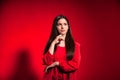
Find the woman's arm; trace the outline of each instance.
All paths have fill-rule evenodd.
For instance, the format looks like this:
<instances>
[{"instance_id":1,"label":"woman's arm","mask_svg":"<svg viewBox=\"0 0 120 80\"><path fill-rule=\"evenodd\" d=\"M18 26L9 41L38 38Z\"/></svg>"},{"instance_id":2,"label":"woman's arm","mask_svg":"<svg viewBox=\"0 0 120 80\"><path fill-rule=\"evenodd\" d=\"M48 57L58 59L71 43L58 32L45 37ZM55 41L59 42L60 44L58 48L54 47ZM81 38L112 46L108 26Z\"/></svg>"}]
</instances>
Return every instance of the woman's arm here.
<instances>
[{"instance_id":1,"label":"woman's arm","mask_svg":"<svg viewBox=\"0 0 120 80\"><path fill-rule=\"evenodd\" d=\"M80 53L80 44L77 44L75 48L74 56L73 56L72 60L68 61L62 60L58 61L59 63L60 68L61 68L66 72L70 71L74 71L78 69L80 65L81 56Z\"/></svg>"},{"instance_id":2,"label":"woman's arm","mask_svg":"<svg viewBox=\"0 0 120 80\"><path fill-rule=\"evenodd\" d=\"M43 65L46 65L47 66L53 63L54 61L54 55L51 55L51 53L49 51L43 55Z\"/></svg>"},{"instance_id":3,"label":"woman's arm","mask_svg":"<svg viewBox=\"0 0 120 80\"><path fill-rule=\"evenodd\" d=\"M45 65L49 65L53 63L54 61L54 50L55 44L59 43L59 39L61 38L61 35L58 35L53 41L50 46L48 52L43 55L43 64Z\"/></svg>"}]
</instances>

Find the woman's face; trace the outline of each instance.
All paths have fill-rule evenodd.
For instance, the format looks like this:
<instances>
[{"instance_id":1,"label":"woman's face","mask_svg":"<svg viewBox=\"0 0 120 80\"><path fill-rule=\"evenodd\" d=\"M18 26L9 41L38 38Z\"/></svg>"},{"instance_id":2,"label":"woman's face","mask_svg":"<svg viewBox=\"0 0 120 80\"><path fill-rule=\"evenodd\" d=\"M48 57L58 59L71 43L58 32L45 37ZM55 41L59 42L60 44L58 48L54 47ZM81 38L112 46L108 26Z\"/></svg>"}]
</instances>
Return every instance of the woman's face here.
<instances>
[{"instance_id":1,"label":"woman's face","mask_svg":"<svg viewBox=\"0 0 120 80\"><path fill-rule=\"evenodd\" d=\"M66 20L67 19L62 18L59 20L58 21L57 29L58 31L61 35L66 35L66 34L68 30L68 24Z\"/></svg>"}]
</instances>

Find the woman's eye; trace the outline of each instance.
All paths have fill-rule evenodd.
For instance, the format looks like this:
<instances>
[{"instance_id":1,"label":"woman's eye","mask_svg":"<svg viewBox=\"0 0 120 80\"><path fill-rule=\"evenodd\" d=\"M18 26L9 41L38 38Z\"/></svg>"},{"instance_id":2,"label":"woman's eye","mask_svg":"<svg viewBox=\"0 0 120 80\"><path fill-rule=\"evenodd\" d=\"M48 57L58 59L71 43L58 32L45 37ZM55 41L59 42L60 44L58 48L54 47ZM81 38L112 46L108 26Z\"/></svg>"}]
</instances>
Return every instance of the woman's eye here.
<instances>
[{"instance_id":1,"label":"woman's eye","mask_svg":"<svg viewBox=\"0 0 120 80\"><path fill-rule=\"evenodd\" d=\"M60 25L62 24L58 24L58 26Z\"/></svg>"},{"instance_id":2,"label":"woman's eye","mask_svg":"<svg viewBox=\"0 0 120 80\"><path fill-rule=\"evenodd\" d=\"M64 23L64 25L67 25L67 23Z\"/></svg>"}]
</instances>

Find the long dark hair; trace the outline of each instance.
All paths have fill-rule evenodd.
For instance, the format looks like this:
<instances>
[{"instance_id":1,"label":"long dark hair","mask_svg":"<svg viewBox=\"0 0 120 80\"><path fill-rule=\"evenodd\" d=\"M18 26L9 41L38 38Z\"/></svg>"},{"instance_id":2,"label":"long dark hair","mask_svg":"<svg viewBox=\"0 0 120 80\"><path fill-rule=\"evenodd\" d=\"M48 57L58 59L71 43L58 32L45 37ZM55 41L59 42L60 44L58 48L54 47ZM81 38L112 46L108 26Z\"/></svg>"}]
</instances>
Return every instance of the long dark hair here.
<instances>
[{"instance_id":1,"label":"long dark hair","mask_svg":"<svg viewBox=\"0 0 120 80\"><path fill-rule=\"evenodd\" d=\"M68 25L68 29L65 39L66 53L67 54L66 57L67 60L71 60L73 58L75 47L75 43L73 38L72 35L70 27L69 20L63 15L59 15L57 16L56 16L53 22L51 34L46 46L44 50L44 54L47 52L52 42L56 37L57 35L58 37L59 33L57 29L58 21L63 18L67 21ZM56 46L55 44L54 53L56 50L57 44Z\"/></svg>"}]
</instances>

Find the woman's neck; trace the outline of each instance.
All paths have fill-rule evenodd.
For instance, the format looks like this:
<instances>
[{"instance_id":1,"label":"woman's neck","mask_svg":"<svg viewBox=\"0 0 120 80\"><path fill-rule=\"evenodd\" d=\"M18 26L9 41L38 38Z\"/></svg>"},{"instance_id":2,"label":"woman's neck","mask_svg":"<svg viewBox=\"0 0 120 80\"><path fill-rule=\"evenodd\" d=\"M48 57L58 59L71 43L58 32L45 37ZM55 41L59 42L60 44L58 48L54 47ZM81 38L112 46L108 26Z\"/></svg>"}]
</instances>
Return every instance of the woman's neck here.
<instances>
[{"instance_id":1,"label":"woman's neck","mask_svg":"<svg viewBox=\"0 0 120 80\"><path fill-rule=\"evenodd\" d=\"M58 46L65 47L65 41L63 40L61 40L59 44L58 45Z\"/></svg>"},{"instance_id":2,"label":"woman's neck","mask_svg":"<svg viewBox=\"0 0 120 80\"><path fill-rule=\"evenodd\" d=\"M62 35L64 40L62 41L65 41L66 34L64 34Z\"/></svg>"}]
</instances>

